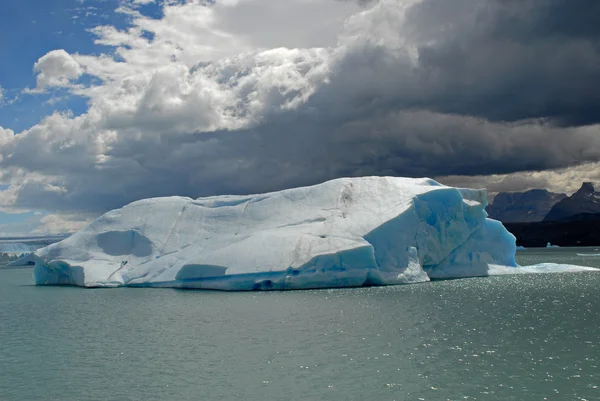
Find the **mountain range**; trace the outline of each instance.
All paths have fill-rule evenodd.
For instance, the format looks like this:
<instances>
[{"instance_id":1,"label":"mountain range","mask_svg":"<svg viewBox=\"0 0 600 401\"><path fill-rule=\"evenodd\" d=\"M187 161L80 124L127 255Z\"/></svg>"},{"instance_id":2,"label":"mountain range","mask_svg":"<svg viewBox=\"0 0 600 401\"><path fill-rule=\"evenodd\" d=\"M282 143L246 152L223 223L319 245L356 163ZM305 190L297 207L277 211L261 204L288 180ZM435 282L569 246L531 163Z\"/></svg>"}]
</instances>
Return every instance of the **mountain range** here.
<instances>
[{"instance_id":1,"label":"mountain range","mask_svg":"<svg viewBox=\"0 0 600 401\"><path fill-rule=\"evenodd\" d=\"M584 182L581 188L571 196L559 200L545 216L544 221L554 221L570 219L570 220L575 218L579 220L584 219L588 216L593 219L593 215L600 214L600 192L596 191L593 183L589 182Z\"/></svg>"},{"instance_id":2,"label":"mountain range","mask_svg":"<svg viewBox=\"0 0 600 401\"><path fill-rule=\"evenodd\" d=\"M565 246L600 246L600 193L592 182L584 182L579 190L570 196L537 189L524 192L499 193L487 208L489 217L503 222L505 226L517 239L517 245L528 247L539 247L544 246L549 242L556 245Z\"/></svg>"},{"instance_id":3,"label":"mountain range","mask_svg":"<svg viewBox=\"0 0 600 401\"><path fill-rule=\"evenodd\" d=\"M488 215L492 218L506 223L519 222L535 222L544 220L547 215L556 203L568 198L566 194L559 194L550 192L544 189L535 189L524 192L501 192L495 197L493 202L487 208Z\"/></svg>"},{"instance_id":4,"label":"mountain range","mask_svg":"<svg viewBox=\"0 0 600 401\"><path fill-rule=\"evenodd\" d=\"M600 192L596 190L594 184L590 182L584 182L579 190L570 196L551 192L544 189L535 189L524 192L500 192L486 209L489 217L507 223L523 223L545 221L582 220L597 220L600 214Z\"/></svg>"}]
</instances>

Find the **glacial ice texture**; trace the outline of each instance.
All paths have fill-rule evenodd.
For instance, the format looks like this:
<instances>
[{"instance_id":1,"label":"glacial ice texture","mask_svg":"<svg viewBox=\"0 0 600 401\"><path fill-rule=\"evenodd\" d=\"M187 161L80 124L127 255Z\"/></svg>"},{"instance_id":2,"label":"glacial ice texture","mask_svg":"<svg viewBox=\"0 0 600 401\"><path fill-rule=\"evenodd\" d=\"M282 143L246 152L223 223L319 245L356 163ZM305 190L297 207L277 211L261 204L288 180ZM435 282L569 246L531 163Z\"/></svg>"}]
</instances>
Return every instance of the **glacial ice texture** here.
<instances>
[{"instance_id":1,"label":"glacial ice texture","mask_svg":"<svg viewBox=\"0 0 600 401\"><path fill-rule=\"evenodd\" d=\"M33 253L37 250L59 241L65 237L48 236L50 237L11 238L0 238L0 268L4 267L27 266L33 265L35 260Z\"/></svg>"},{"instance_id":2,"label":"glacial ice texture","mask_svg":"<svg viewBox=\"0 0 600 401\"><path fill-rule=\"evenodd\" d=\"M105 214L81 231L62 241L37 251L34 278L37 285L65 284L92 287L139 286L234 290L269 290L368 286L425 282L433 278L453 278L536 271L535 266L520 271L515 261L515 238L497 221L486 218L487 196L485 190L460 189L444 186L430 179L415 179L391 177L338 178L318 185L257 195L196 198L172 197L141 200ZM586 270L575 266L539 266L541 271Z\"/></svg>"}]
</instances>

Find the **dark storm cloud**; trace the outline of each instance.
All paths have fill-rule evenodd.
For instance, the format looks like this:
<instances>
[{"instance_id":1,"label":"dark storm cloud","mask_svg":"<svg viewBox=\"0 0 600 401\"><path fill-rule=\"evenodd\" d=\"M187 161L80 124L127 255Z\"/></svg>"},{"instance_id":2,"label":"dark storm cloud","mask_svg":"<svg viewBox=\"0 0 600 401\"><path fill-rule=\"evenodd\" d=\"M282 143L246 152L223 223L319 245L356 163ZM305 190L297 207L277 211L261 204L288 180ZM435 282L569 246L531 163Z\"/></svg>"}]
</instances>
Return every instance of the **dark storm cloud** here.
<instances>
[{"instance_id":1,"label":"dark storm cloud","mask_svg":"<svg viewBox=\"0 0 600 401\"><path fill-rule=\"evenodd\" d=\"M577 125L595 123L600 120L600 2L593 1L545 0L530 0L520 1L492 0L478 1L460 0L456 1L426 0L410 8L407 14L408 31L418 44L420 71L437 94L427 106L437 111L479 116L498 121L505 120L511 121L529 118L549 118L563 125Z\"/></svg>"},{"instance_id":2,"label":"dark storm cloud","mask_svg":"<svg viewBox=\"0 0 600 401\"><path fill-rule=\"evenodd\" d=\"M315 183L342 176L379 175L419 176L488 175L561 168L600 161L600 134L597 123L600 119L600 34L597 22L600 9L596 2L543 0L423 0L403 8L407 3L385 0L371 3L348 21L335 49L278 49L201 63L190 69L174 62L161 69L114 80L96 91L106 90L106 96L92 99L90 112L81 117L55 116L15 138L0 135L0 166L5 176L30 177L14 188L16 206L63 211L86 210L101 212L140 198L173 195L199 196L216 194L262 192ZM522 179L515 177L496 182L494 188L521 187L547 181L537 177ZM451 177L448 182L465 182Z\"/></svg>"},{"instance_id":3,"label":"dark storm cloud","mask_svg":"<svg viewBox=\"0 0 600 401\"><path fill-rule=\"evenodd\" d=\"M51 190L40 184L25 184L19 194L18 204L24 207L51 207L53 211L94 210L100 212L142 198L161 196L180 195L194 197L226 193L242 194L270 191L311 184L342 176L388 175L421 177L454 174L480 175L537 169L555 168L600 159L600 137L590 130L556 128L539 125L508 125L491 123L472 118L421 111L401 111L366 119L350 120L342 124L290 112L288 116L247 130L217 132L210 134L162 134L155 142L135 140L120 143L119 148L107 154L112 158L111 165L99 170L82 162L80 171L71 173L68 178L53 183L65 188L64 192Z\"/></svg>"}]
</instances>

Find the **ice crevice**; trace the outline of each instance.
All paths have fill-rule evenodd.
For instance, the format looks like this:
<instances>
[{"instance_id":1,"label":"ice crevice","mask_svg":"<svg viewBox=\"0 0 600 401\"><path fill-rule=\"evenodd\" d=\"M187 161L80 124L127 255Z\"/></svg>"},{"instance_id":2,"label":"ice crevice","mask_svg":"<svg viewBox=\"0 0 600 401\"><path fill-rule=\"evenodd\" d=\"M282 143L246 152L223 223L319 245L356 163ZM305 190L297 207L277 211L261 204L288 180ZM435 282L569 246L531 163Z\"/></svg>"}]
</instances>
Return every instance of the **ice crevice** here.
<instances>
[{"instance_id":1,"label":"ice crevice","mask_svg":"<svg viewBox=\"0 0 600 401\"><path fill-rule=\"evenodd\" d=\"M317 185L257 195L229 195L195 199L176 197L145 199L109 212L67 239L37 251L35 255L34 280L39 285L73 285L89 287L164 287L230 290L275 290L346 287L419 283L435 278L450 278L540 272L594 270L576 266L543 264L521 268L515 263L516 239L498 222L487 218L485 211L487 196L484 190L459 189L445 186L432 180L394 177L337 178Z\"/></svg>"},{"instance_id":2,"label":"ice crevice","mask_svg":"<svg viewBox=\"0 0 600 401\"><path fill-rule=\"evenodd\" d=\"M189 202L190 201L185 201L181 207L181 209L177 215L176 219L173 223L166 236L164 242L162 253L164 253L166 248L168 245L172 234L175 230L176 229L180 219L185 210L186 207Z\"/></svg>"}]
</instances>

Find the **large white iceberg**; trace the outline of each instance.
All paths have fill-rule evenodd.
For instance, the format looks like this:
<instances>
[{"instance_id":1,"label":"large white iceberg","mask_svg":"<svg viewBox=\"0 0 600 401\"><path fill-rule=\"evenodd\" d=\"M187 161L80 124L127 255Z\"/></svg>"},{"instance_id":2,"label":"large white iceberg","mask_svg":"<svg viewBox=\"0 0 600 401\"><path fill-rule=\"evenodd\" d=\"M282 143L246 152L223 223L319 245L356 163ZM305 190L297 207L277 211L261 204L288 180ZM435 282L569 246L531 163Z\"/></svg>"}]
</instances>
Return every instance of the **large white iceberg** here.
<instances>
[{"instance_id":1,"label":"large white iceberg","mask_svg":"<svg viewBox=\"0 0 600 401\"><path fill-rule=\"evenodd\" d=\"M497 221L485 218L486 190L458 189L441 185L433 180L389 177L338 178L318 185L258 195L196 198L173 197L142 200L105 214L83 230L60 242L37 251L34 278L37 285L64 284L93 287L136 286L217 289L221 290L294 289L398 284L424 282L434 278L450 278L519 272L515 259L515 238ZM575 267L554 266L554 270L580 270Z\"/></svg>"}]
</instances>

